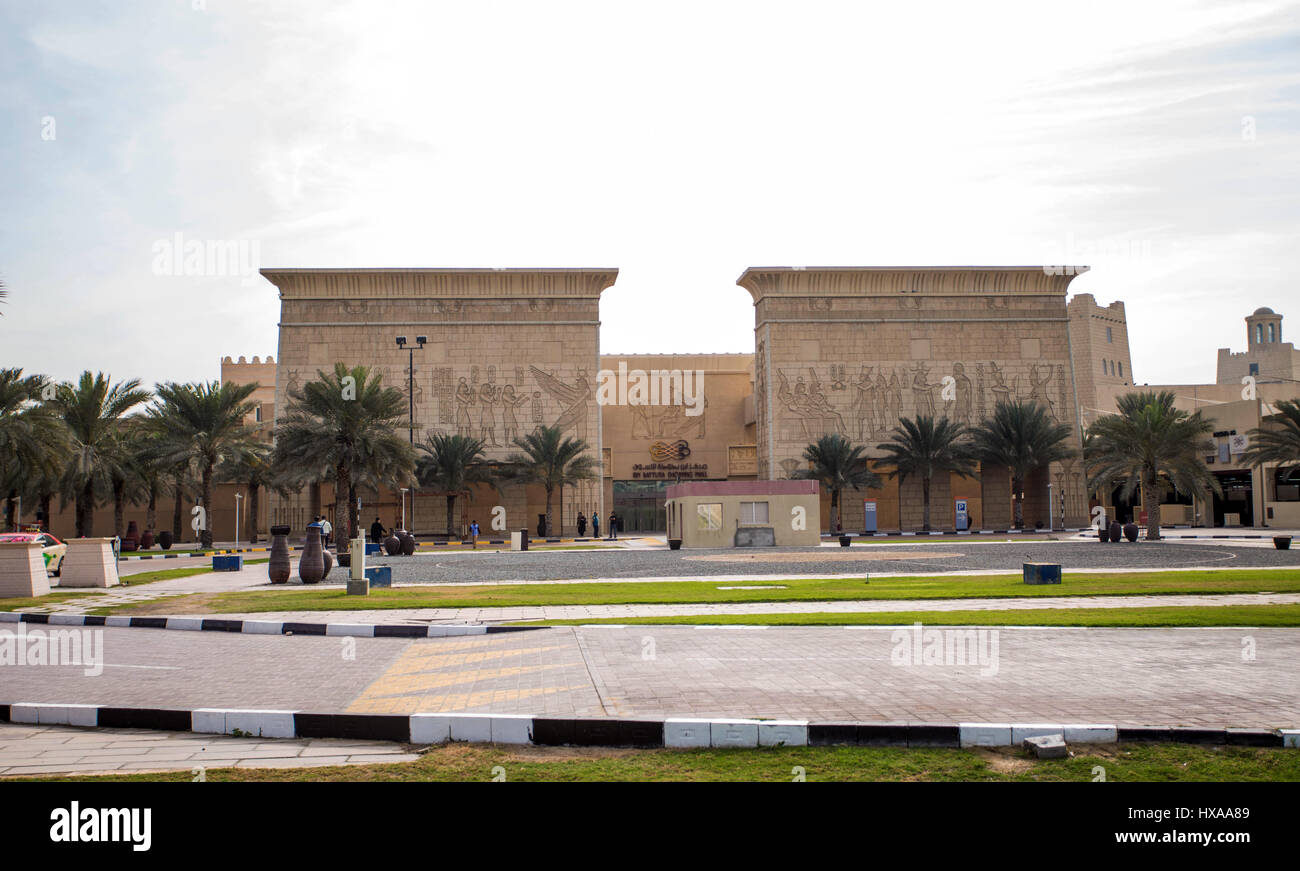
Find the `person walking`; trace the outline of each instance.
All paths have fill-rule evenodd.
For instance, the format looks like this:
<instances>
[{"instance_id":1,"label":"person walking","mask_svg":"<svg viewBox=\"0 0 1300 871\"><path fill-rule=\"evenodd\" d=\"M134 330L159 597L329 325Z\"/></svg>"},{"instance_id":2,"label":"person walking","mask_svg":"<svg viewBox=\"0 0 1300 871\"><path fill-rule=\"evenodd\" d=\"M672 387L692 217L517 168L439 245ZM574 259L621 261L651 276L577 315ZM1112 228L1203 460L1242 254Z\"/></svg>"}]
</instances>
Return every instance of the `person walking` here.
<instances>
[{"instance_id":1,"label":"person walking","mask_svg":"<svg viewBox=\"0 0 1300 871\"><path fill-rule=\"evenodd\" d=\"M372 542L378 544L383 542L385 530L378 515L374 520L370 529L370 535Z\"/></svg>"},{"instance_id":2,"label":"person walking","mask_svg":"<svg viewBox=\"0 0 1300 871\"><path fill-rule=\"evenodd\" d=\"M587 522L585 515L580 511L577 516L576 521L578 537L583 537L585 534Z\"/></svg>"},{"instance_id":3,"label":"person walking","mask_svg":"<svg viewBox=\"0 0 1300 871\"><path fill-rule=\"evenodd\" d=\"M321 527L321 532L324 546L328 547L330 543L330 536L332 532L332 524L323 515L320 519Z\"/></svg>"},{"instance_id":4,"label":"person walking","mask_svg":"<svg viewBox=\"0 0 1300 871\"><path fill-rule=\"evenodd\" d=\"M617 540L618 522L616 514L611 511L608 521L609 540Z\"/></svg>"},{"instance_id":5,"label":"person walking","mask_svg":"<svg viewBox=\"0 0 1300 871\"><path fill-rule=\"evenodd\" d=\"M600 521L598 513L594 511L591 518L592 530L592 538L598 540L600 537Z\"/></svg>"},{"instance_id":6,"label":"person walking","mask_svg":"<svg viewBox=\"0 0 1300 871\"><path fill-rule=\"evenodd\" d=\"M469 529L472 549L477 550L477 543L480 531L479 525L478 525L476 520L471 522Z\"/></svg>"}]
</instances>

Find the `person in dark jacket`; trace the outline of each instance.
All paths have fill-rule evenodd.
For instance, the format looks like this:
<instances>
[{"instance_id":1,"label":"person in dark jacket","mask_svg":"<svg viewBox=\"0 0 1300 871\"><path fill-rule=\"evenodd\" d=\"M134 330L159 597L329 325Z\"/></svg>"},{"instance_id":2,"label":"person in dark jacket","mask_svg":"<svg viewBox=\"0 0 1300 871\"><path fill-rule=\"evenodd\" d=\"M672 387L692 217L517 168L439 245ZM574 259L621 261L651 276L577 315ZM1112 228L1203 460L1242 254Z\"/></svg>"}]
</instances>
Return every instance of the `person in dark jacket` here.
<instances>
[{"instance_id":1,"label":"person in dark jacket","mask_svg":"<svg viewBox=\"0 0 1300 871\"><path fill-rule=\"evenodd\" d=\"M618 524L618 519L615 513L611 512L609 516L608 527L610 540L617 540Z\"/></svg>"},{"instance_id":2,"label":"person in dark jacket","mask_svg":"<svg viewBox=\"0 0 1300 871\"><path fill-rule=\"evenodd\" d=\"M579 537L583 537L585 535L587 522L585 515L581 512L579 512L576 519L577 531Z\"/></svg>"},{"instance_id":3,"label":"person in dark jacket","mask_svg":"<svg viewBox=\"0 0 1300 871\"><path fill-rule=\"evenodd\" d=\"M385 535L385 530L381 522L379 517L376 517L370 529L370 535L372 542L378 544L383 542Z\"/></svg>"}]
</instances>

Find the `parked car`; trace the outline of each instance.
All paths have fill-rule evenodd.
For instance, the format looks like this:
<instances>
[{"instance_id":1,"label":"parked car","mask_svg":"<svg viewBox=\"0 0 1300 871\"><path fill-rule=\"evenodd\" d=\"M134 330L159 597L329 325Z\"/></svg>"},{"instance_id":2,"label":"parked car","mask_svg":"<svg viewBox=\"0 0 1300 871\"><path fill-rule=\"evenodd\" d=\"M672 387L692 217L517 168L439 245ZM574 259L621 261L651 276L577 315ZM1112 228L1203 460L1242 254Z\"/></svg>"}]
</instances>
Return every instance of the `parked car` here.
<instances>
[{"instance_id":1,"label":"parked car","mask_svg":"<svg viewBox=\"0 0 1300 871\"><path fill-rule=\"evenodd\" d=\"M42 532L0 533L0 542L24 542L39 541L43 545L42 552L47 572L56 577L60 576L62 564L67 551L67 544L48 533Z\"/></svg>"}]
</instances>

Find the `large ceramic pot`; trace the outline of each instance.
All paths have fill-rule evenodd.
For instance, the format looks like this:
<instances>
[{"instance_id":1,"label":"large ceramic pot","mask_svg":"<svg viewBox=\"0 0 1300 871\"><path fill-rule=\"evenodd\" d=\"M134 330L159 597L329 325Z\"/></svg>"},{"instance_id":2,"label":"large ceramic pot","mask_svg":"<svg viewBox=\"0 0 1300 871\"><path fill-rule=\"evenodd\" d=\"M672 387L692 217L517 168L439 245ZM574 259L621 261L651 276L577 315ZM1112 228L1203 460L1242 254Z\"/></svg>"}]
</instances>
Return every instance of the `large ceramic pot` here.
<instances>
[{"instance_id":1,"label":"large ceramic pot","mask_svg":"<svg viewBox=\"0 0 1300 871\"><path fill-rule=\"evenodd\" d=\"M173 533L169 530L163 530L158 535L158 543L163 550L169 550L173 543Z\"/></svg>"},{"instance_id":2,"label":"large ceramic pot","mask_svg":"<svg viewBox=\"0 0 1300 871\"><path fill-rule=\"evenodd\" d=\"M140 544L140 548L144 550L151 549L155 542L155 537L152 530L146 530L141 534Z\"/></svg>"},{"instance_id":3,"label":"large ceramic pot","mask_svg":"<svg viewBox=\"0 0 1300 871\"><path fill-rule=\"evenodd\" d=\"M1137 541L1139 536L1139 527L1134 523L1130 522L1123 527L1123 533L1125 538L1131 543Z\"/></svg>"},{"instance_id":4,"label":"large ceramic pot","mask_svg":"<svg viewBox=\"0 0 1300 871\"><path fill-rule=\"evenodd\" d=\"M669 538L668 543L671 550L680 550L682 543L682 539L678 538Z\"/></svg>"},{"instance_id":5,"label":"large ceramic pot","mask_svg":"<svg viewBox=\"0 0 1300 871\"><path fill-rule=\"evenodd\" d=\"M412 556L416 549L416 541L413 535L409 531L401 530L397 533L401 542L401 553L405 556Z\"/></svg>"},{"instance_id":6,"label":"large ceramic pot","mask_svg":"<svg viewBox=\"0 0 1300 871\"><path fill-rule=\"evenodd\" d=\"M287 525L271 526L272 541L268 569L269 579L272 584L284 584L288 582L291 572L291 566L287 538L291 528Z\"/></svg>"},{"instance_id":7,"label":"large ceramic pot","mask_svg":"<svg viewBox=\"0 0 1300 871\"><path fill-rule=\"evenodd\" d=\"M124 537L120 539L120 548L122 552L132 552L137 550L138 546L138 540L135 538Z\"/></svg>"},{"instance_id":8,"label":"large ceramic pot","mask_svg":"<svg viewBox=\"0 0 1300 871\"><path fill-rule=\"evenodd\" d=\"M383 542L386 553L391 556L396 555L401 551L401 540L396 534L392 534Z\"/></svg>"},{"instance_id":9,"label":"large ceramic pot","mask_svg":"<svg viewBox=\"0 0 1300 871\"><path fill-rule=\"evenodd\" d=\"M333 566L333 560L331 552L327 549L323 549L322 554L324 569L322 577L322 581L327 578Z\"/></svg>"},{"instance_id":10,"label":"large ceramic pot","mask_svg":"<svg viewBox=\"0 0 1300 871\"><path fill-rule=\"evenodd\" d=\"M315 584L321 581L325 573L322 544L320 534L320 526L317 522L308 525L306 532L306 539L299 563L299 576L304 584Z\"/></svg>"},{"instance_id":11,"label":"large ceramic pot","mask_svg":"<svg viewBox=\"0 0 1300 871\"><path fill-rule=\"evenodd\" d=\"M1117 543L1121 540L1122 534L1122 525L1117 521L1112 521L1109 528L1109 541L1113 543Z\"/></svg>"},{"instance_id":12,"label":"large ceramic pot","mask_svg":"<svg viewBox=\"0 0 1300 871\"><path fill-rule=\"evenodd\" d=\"M1274 547L1279 550L1289 550L1291 545L1292 540L1292 536L1273 536Z\"/></svg>"},{"instance_id":13,"label":"large ceramic pot","mask_svg":"<svg viewBox=\"0 0 1300 871\"><path fill-rule=\"evenodd\" d=\"M124 540L130 539L138 544L140 537L140 532L136 521L129 521L126 533L123 537Z\"/></svg>"},{"instance_id":14,"label":"large ceramic pot","mask_svg":"<svg viewBox=\"0 0 1300 871\"><path fill-rule=\"evenodd\" d=\"M1109 539L1109 534L1107 526L1103 525L1097 528L1098 537L1100 542L1104 543L1108 543Z\"/></svg>"}]
</instances>

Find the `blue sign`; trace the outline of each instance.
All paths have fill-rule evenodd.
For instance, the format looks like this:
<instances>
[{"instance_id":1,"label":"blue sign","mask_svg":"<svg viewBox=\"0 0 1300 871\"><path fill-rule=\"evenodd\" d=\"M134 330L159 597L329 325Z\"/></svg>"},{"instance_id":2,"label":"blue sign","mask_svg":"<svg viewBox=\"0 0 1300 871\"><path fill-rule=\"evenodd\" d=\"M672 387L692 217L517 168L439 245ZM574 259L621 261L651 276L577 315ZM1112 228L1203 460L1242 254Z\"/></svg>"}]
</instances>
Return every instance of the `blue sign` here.
<instances>
[{"instance_id":1,"label":"blue sign","mask_svg":"<svg viewBox=\"0 0 1300 871\"><path fill-rule=\"evenodd\" d=\"M968 504L966 499L957 499L955 502L955 530L962 531L969 529Z\"/></svg>"},{"instance_id":2,"label":"blue sign","mask_svg":"<svg viewBox=\"0 0 1300 871\"><path fill-rule=\"evenodd\" d=\"M864 500L864 518L865 516L864 529L865 532L877 532L877 505L876 500Z\"/></svg>"}]
</instances>

